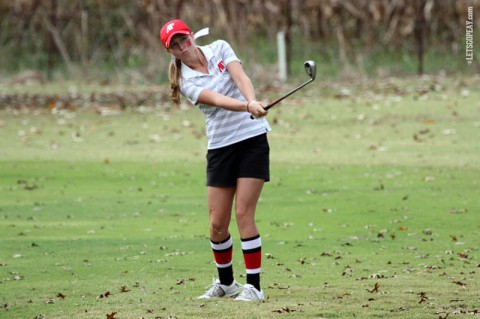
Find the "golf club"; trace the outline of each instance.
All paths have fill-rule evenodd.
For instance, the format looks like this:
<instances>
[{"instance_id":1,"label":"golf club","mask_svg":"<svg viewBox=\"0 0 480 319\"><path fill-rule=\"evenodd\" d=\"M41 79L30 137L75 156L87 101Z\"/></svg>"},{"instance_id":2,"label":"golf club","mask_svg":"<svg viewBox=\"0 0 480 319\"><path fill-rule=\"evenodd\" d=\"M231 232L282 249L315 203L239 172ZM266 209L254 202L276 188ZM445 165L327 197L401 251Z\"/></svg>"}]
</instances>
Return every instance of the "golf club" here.
<instances>
[{"instance_id":1,"label":"golf club","mask_svg":"<svg viewBox=\"0 0 480 319\"><path fill-rule=\"evenodd\" d=\"M310 78L310 79L296 88L281 97L264 107L265 111L269 109L283 100L292 94L301 89L308 84L315 80L316 74L316 65L314 61L310 60L304 62L304 67L306 71ZM252 119L256 118L252 115L251 116L251 120Z\"/></svg>"}]
</instances>

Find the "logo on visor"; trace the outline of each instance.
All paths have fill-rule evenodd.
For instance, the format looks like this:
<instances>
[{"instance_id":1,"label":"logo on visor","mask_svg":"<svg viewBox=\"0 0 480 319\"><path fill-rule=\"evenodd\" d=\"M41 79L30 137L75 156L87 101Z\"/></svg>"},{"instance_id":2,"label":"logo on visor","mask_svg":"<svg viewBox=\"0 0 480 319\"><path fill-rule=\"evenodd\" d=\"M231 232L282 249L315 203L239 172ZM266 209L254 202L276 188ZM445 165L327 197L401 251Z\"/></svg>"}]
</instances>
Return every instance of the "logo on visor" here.
<instances>
[{"instance_id":1,"label":"logo on visor","mask_svg":"<svg viewBox=\"0 0 480 319\"><path fill-rule=\"evenodd\" d=\"M224 73L223 72L225 68L224 63L223 65L223 60L219 62L218 65L217 65L220 72L220 73Z\"/></svg>"},{"instance_id":2,"label":"logo on visor","mask_svg":"<svg viewBox=\"0 0 480 319\"><path fill-rule=\"evenodd\" d=\"M175 23L171 23L167 26L166 31L167 35L169 32L173 30L174 26Z\"/></svg>"}]
</instances>

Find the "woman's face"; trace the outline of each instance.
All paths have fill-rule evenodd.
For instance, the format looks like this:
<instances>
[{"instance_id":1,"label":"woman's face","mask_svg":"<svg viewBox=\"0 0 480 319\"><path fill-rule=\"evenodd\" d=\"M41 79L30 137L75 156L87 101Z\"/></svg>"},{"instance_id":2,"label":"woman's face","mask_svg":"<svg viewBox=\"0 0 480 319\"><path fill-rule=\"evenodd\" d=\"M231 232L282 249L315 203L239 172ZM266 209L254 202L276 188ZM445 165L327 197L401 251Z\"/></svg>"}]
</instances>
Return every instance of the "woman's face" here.
<instances>
[{"instance_id":1,"label":"woman's face","mask_svg":"<svg viewBox=\"0 0 480 319\"><path fill-rule=\"evenodd\" d=\"M178 59L183 60L187 60L190 58L194 58L194 55L196 47L194 40L192 35L176 34L172 39L170 43L170 48L168 49L170 53L174 55Z\"/></svg>"}]
</instances>

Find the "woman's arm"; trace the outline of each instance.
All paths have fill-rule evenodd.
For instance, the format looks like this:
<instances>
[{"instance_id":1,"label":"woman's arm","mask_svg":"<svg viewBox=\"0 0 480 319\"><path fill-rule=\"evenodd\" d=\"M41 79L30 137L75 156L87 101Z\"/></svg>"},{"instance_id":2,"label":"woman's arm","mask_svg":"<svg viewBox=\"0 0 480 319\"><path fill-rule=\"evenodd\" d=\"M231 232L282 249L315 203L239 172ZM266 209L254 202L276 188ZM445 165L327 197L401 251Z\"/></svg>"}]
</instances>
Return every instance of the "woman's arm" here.
<instances>
[{"instance_id":1,"label":"woman's arm","mask_svg":"<svg viewBox=\"0 0 480 319\"><path fill-rule=\"evenodd\" d=\"M226 109L231 111L242 112L247 112L247 106L248 102L243 101L229 97L208 89L204 89L200 94L198 98L198 103L205 104Z\"/></svg>"},{"instance_id":2,"label":"woman's arm","mask_svg":"<svg viewBox=\"0 0 480 319\"><path fill-rule=\"evenodd\" d=\"M203 90L200 94L198 100L199 103L225 108L226 110L241 112L247 111L256 117L261 117L266 115L268 113L263 108L264 104L255 100L255 92L251 80L245 73L242 66L237 60L227 65L227 69L230 75L242 94L246 98L247 102L232 98L207 89Z\"/></svg>"},{"instance_id":3,"label":"woman's arm","mask_svg":"<svg viewBox=\"0 0 480 319\"><path fill-rule=\"evenodd\" d=\"M263 105L261 102L253 101L248 101L248 102L229 97L208 89L204 89L200 94L198 99L198 103L205 104L226 109L231 111L242 112L247 111L253 115L258 118L264 116L269 112L263 109Z\"/></svg>"},{"instance_id":4,"label":"woman's arm","mask_svg":"<svg viewBox=\"0 0 480 319\"><path fill-rule=\"evenodd\" d=\"M247 100L247 101L251 101L255 100L255 93L253 85L250 79L245 72L240 62L234 61L227 65L227 69L230 75L242 94Z\"/></svg>"}]
</instances>

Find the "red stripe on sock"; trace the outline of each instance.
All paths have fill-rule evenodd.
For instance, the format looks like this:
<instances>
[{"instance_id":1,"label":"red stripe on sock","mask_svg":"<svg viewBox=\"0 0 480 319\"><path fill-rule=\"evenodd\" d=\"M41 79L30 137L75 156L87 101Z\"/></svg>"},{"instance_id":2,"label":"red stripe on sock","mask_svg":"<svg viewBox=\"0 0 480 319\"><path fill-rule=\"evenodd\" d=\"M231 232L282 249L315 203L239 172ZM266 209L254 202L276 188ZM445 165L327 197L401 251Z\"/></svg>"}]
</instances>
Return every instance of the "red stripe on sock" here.
<instances>
[{"instance_id":1,"label":"red stripe on sock","mask_svg":"<svg viewBox=\"0 0 480 319\"><path fill-rule=\"evenodd\" d=\"M258 252L250 253L244 253L244 259L247 271L248 270L261 269L261 264L262 256L261 251L256 251Z\"/></svg>"},{"instance_id":2,"label":"red stripe on sock","mask_svg":"<svg viewBox=\"0 0 480 319\"><path fill-rule=\"evenodd\" d=\"M215 262L219 265L224 265L228 264L232 262L233 249L228 249L228 250L220 252L214 251L216 250L213 251Z\"/></svg>"}]
</instances>

